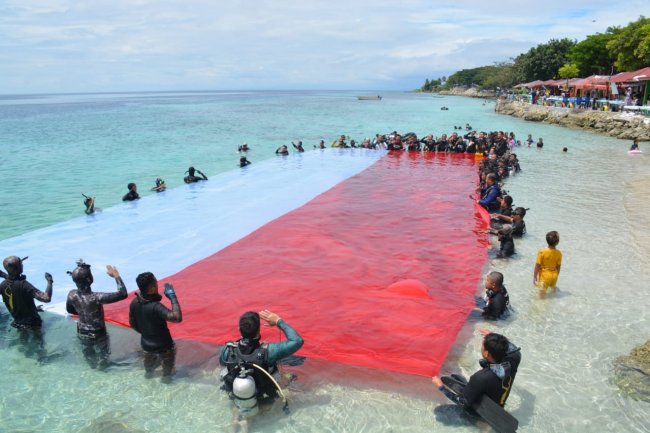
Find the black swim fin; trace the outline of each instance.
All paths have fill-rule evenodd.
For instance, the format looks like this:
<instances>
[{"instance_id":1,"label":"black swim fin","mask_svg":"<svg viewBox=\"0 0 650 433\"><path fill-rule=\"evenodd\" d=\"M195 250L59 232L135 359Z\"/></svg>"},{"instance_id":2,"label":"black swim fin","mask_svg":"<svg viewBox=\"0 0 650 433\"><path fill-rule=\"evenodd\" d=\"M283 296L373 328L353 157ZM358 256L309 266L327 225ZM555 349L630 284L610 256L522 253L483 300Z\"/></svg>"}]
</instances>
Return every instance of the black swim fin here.
<instances>
[{"instance_id":1,"label":"black swim fin","mask_svg":"<svg viewBox=\"0 0 650 433\"><path fill-rule=\"evenodd\" d=\"M474 403L472 407L477 413L482 418L498 433L515 433L518 427L518 420L497 403L485 395L480 398L478 402Z\"/></svg>"},{"instance_id":2,"label":"black swim fin","mask_svg":"<svg viewBox=\"0 0 650 433\"><path fill-rule=\"evenodd\" d=\"M510 414L502 407L487 396L482 396L477 402L472 405L472 409L492 427L497 433L515 433L518 427L518 420ZM444 376L440 378L444 385L455 393L461 395L463 394L466 384L462 379L464 378L451 376Z\"/></svg>"}]
</instances>

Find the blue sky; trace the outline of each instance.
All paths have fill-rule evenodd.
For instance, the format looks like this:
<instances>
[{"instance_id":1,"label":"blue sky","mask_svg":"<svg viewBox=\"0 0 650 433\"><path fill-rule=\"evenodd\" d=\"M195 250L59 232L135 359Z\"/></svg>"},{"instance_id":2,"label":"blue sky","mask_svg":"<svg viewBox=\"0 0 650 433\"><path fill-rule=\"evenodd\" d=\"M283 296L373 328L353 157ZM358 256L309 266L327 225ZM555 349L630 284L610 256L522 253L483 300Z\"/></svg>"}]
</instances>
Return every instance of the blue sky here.
<instances>
[{"instance_id":1,"label":"blue sky","mask_svg":"<svg viewBox=\"0 0 650 433\"><path fill-rule=\"evenodd\" d=\"M480 66L507 59L551 38L583 39L586 35L604 31L609 25L625 25L650 11L647 1L519 1L459 0L446 2L411 0L392 1L372 0L246 0L85 0L0 0L0 93L91 92L149 90L288 89L346 89L409 90L420 86L425 78L437 78L460 69Z\"/></svg>"}]
</instances>

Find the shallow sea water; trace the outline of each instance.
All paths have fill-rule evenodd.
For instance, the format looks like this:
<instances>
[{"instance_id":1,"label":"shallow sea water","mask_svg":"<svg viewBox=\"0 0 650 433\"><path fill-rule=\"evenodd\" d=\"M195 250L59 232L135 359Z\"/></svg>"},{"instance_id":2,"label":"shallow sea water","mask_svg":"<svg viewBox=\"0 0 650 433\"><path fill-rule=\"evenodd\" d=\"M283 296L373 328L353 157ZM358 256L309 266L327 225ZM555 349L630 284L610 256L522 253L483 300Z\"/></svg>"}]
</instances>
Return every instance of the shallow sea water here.
<instances>
[{"instance_id":1,"label":"shallow sea water","mask_svg":"<svg viewBox=\"0 0 650 433\"><path fill-rule=\"evenodd\" d=\"M470 318L461 332L441 371L470 374L477 369L480 339L476 329L486 326L506 335L522 348L523 358L507 407L519 420L521 432L645 432L650 430L650 404L626 398L610 380L613 360L649 338L648 331L649 172L650 160L646 155L631 156L626 153L629 143L587 133L495 115L491 104L479 100L398 93L384 95L382 102L356 101L354 92L257 93L76 95L0 99L0 144L9 151L0 171L0 186L4 200L0 240L77 216L82 210L79 192L96 194L100 208L118 203L128 181L137 181L144 194L157 175L165 178L170 187L181 185L182 173L191 163L211 175L237 166L237 145L247 141L254 149L248 156L253 162L272 157L276 146L301 138L309 150L321 137L329 144L341 132L356 139L391 130L451 133L454 125L470 124L480 130L513 130L522 141L528 133L544 137L545 149L517 148L524 172L507 181L506 189L514 196L515 205L530 208L526 218L528 233L517 245L517 255L509 261L491 259L484 270L502 270L516 312L508 321L488 324ZM224 432L230 421L230 403L219 389L214 346L179 341L178 374L173 385L162 384L159 379L145 380L138 354L138 336L126 329L110 327L113 367L104 373L87 367L76 339L74 320L45 314L45 361L40 363L18 342L4 307L0 307L0 359L4 371L0 378L0 432ZM452 415L435 417L434 408L448 403L426 378L311 360L287 370L299 376L289 387L291 415L275 410L259 417L251 432L470 432L478 429ZM545 245L544 236L548 230L559 230L564 258L558 293L541 301L531 284L536 251Z\"/></svg>"}]
</instances>

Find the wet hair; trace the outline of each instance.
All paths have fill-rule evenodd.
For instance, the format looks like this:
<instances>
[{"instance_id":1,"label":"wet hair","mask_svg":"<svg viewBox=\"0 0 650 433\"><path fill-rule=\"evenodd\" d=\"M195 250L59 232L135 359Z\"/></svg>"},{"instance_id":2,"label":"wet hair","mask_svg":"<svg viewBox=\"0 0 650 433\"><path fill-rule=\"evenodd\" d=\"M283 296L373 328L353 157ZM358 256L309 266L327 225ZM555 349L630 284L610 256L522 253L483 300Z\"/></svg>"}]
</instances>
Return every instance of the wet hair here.
<instances>
[{"instance_id":1,"label":"wet hair","mask_svg":"<svg viewBox=\"0 0 650 433\"><path fill-rule=\"evenodd\" d=\"M512 197L508 195L506 195L503 197L503 201L505 201L509 208L512 205L513 201Z\"/></svg>"},{"instance_id":2,"label":"wet hair","mask_svg":"<svg viewBox=\"0 0 650 433\"><path fill-rule=\"evenodd\" d=\"M145 272L140 274L136 277L136 281L137 285L141 292L147 292L150 287L155 283L156 279L152 272Z\"/></svg>"},{"instance_id":3,"label":"wet hair","mask_svg":"<svg viewBox=\"0 0 650 433\"><path fill-rule=\"evenodd\" d=\"M258 312L248 311L241 316L239 320L239 325L240 333L243 338L252 339L257 337L259 333L260 327L260 318Z\"/></svg>"},{"instance_id":4,"label":"wet hair","mask_svg":"<svg viewBox=\"0 0 650 433\"><path fill-rule=\"evenodd\" d=\"M195 168L192 166L191 165L188 169L188 172L190 176L193 176L195 172Z\"/></svg>"},{"instance_id":5,"label":"wet hair","mask_svg":"<svg viewBox=\"0 0 650 433\"><path fill-rule=\"evenodd\" d=\"M563 152L567 152L568 150L567 146L566 148L565 146L563 149Z\"/></svg>"},{"instance_id":6,"label":"wet hair","mask_svg":"<svg viewBox=\"0 0 650 433\"><path fill-rule=\"evenodd\" d=\"M486 351L491 355L495 362L499 363L502 362L506 355L509 344L508 339L504 336L500 334L495 333L491 333L484 337L483 345Z\"/></svg>"},{"instance_id":7,"label":"wet hair","mask_svg":"<svg viewBox=\"0 0 650 433\"><path fill-rule=\"evenodd\" d=\"M22 271L22 261L19 257L15 256L7 256L3 261L3 266L7 272L11 276L15 276L19 275Z\"/></svg>"},{"instance_id":8,"label":"wet hair","mask_svg":"<svg viewBox=\"0 0 650 433\"><path fill-rule=\"evenodd\" d=\"M135 183L131 182L130 184L129 182L127 186L128 190L133 190L133 189L136 185Z\"/></svg>"},{"instance_id":9,"label":"wet hair","mask_svg":"<svg viewBox=\"0 0 650 433\"><path fill-rule=\"evenodd\" d=\"M524 218L526 214L526 209L522 207L516 207L513 212L513 214L517 214Z\"/></svg>"},{"instance_id":10,"label":"wet hair","mask_svg":"<svg viewBox=\"0 0 650 433\"><path fill-rule=\"evenodd\" d=\"M556 246L559 242L559 233L556 231L551 231L546 234L546 240L548 245L551 246Z\"/></svg>"},{"instance_id":11,"label":"wet hair","mask_svg":"<svg viewBox=\"0 0 650 433\"><path fill-rule=\"evenodd\" d=\"M502 287L503 283L504 277L502 273L497 271L491 271L487 276L488 279L492 282L498 287Z\"/></svg>"},{"instance_id":12,"label":"wet hair","mask_svg":"<svg viewBox=\"0 0 650 433\"><path fill-rule=\"evenodd\" d=\"M488 173L486 177L486 182L489 179L491 179L495 184L497 180L497 176L493 173Z\"/></svg>"}]
</instances>

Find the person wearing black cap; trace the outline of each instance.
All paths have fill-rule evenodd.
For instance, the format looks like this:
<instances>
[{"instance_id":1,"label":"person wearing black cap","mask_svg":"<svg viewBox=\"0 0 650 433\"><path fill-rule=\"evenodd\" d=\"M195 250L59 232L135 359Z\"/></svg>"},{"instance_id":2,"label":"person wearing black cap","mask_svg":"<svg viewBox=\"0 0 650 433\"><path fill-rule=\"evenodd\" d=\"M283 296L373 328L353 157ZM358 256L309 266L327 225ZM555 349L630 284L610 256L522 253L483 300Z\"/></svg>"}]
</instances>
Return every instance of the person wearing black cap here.
<instances>
[{"instance_id":1,"label":"person wearing black cap","mask_svg":"<svg viewBox=\"0 0 650 433\"><path fill-rule=\"evenodd\" d=\"M130 304L129 317L130 326L141 335L141 346L144 352L145 378L151 378L157 365L161 362L163 370L163 380L168 383L174 373L176 350L174 342L167 326L167 322L178 323L182 322L182 312L173 286L169 283L165 284L164 294L172 303L172 311L159 302L163 299L158 293L158 281L150 271L137 275L136 282L140 291Z\"/></svg>"},{"instance_id":2,"label":"person wearing black cap","mask_svg":"<svg viewBox=\"0 0 650 433\"><path fill-rule=\"evenodd\" d=\"M188 175L184 177L184 182L187 184L194 183L205 180L209 180L208 179L200 170L196 170L195 168L191 166L187 171ZM199 174L199 176L195 176L195 172Z\"/></svg>"},{"instance_id":3,"label":"person wearing black cap","mask_svg":"<svg viewBox=\"0 0 650 433\"><path fill-rule=\"evenodd\" d=\"M258 402L263 403L272 402L281 391L272 375L277 372L277 363L284 358L288 357L300 349L304 342L300 335L275 313L264 310L258 313L251 311L244 313L239 320L239 327L241 338L236 342L228 342L222 349L219 356L220 364L226 367L222 373L224 388L230 395L239 411L238 418L243 419L256 415L258 409ZM260 318L269 326L277 326L284 334L287 340L273 343L261 343Z\"/></svg>"},{"instance_id":4,"label":"person wearing black cap","mask_svg":"<svg viewBox=\"0 0 650 433\"><path fill-rule=\"evenodd\" d=\"M23 269L23 262L26 258L22 259L16 256L8 256L3 261L3 266L7 272L7 274L0 272L0 277L5 279L0 285L0 290L5 304L13 319L12 326L20 330L39 330L42 324L42 320L34 303L34 299L47 303L51 302L53 281L51 274L45 272L45 278L47 282L47 286L45 292L40 291L27 281L25 275L22 275Z\"/></svg>"},{"instance_id":5,"label":"person wearing black cap","mask_svg":"<svg viewBox=\"0 0 650 433\"><path fill-rule=\"evenodd\" d=\"M110 352L109 340L104 320L104 312L103 305L117 302L127 298L127 290L116 268L110 265L106 266L107 274L116 280L117 292L102 293L92 291L91 286L94 280L89 265L79 260L75 269L69 273L77 288L69 292L66 303L66 309L69 314L80 316L77 323L77 334L82 343L84 356L92 368L104 368L108 366L108 359Z\"/></svg>"}]
</instances>

